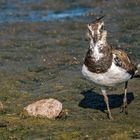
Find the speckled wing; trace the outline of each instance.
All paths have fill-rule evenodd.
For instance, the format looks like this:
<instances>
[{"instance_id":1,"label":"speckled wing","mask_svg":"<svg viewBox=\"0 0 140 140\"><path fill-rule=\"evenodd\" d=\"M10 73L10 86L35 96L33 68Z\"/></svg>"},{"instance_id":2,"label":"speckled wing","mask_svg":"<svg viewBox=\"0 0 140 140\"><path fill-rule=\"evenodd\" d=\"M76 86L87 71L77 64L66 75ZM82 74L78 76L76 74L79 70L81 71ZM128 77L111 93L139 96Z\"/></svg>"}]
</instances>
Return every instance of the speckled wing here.
<instances>
[{"instance_id":1,"label":"speckled wing","mask_svg":"<svg viewBox=\"0 0 140 140\"><path fill-rule=\"evenodd\" d=\"M132 78L135 73L136 69L136 68L134 64L132 62L128 56L124 51L120 50L113 50L112 52L114 57L114 61L115 65L124 69L130 74L132 75Z\"/></svg>"}]
</instances>

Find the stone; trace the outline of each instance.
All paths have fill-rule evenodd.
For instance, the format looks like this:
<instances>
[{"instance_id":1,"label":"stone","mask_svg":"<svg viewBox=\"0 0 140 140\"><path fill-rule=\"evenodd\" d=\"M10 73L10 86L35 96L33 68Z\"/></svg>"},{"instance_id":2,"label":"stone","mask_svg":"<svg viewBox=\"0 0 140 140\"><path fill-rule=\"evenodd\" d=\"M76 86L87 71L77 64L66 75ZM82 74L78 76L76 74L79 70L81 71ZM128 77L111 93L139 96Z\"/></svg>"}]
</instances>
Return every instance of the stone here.
<instances>
[{"instance_id":1,"label":"stone","mask_svg":"<svg viewBox=\"0 0 140 140\"><path fill-rule=\"evenodd\" d=\"M27 115L31 116L40 117L46 117L50 119L53 119L59 116L62 111L62 103L55 99L51 98L47 99L44 99L40 100L28 105L29 106L24 107L24 111L26 111Z\"/></svg>"}]
</instances>

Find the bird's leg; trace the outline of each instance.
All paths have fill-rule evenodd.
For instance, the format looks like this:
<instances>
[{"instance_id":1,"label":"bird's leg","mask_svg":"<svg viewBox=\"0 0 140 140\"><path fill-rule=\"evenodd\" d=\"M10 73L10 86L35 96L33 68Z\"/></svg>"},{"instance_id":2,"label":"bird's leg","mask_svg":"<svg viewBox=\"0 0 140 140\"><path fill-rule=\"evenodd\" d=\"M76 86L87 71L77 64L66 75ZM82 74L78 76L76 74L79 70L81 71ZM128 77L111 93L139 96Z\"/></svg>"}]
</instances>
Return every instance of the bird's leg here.
<instances>
[{"instance_id":1,"label":"bird's leg","mask_svg":"<svg viewBox=\"0 0 140 140\"><path fill-rule=\"evenodd\" d=\"M108 116L110 120L111 119L112 121L113 118L111 114L110 107L109 106L109 102L107 94L105 88L102 87L101 89L102 93L103 97L104 95L104 100L106 104L108 112Z\"/></svg>"},{"instance_id":2,"label":"bird's leg","mask_svg":"<svg viewBox=\"0 0 140 140\"><path fill-rule=\"evenodd\" d=\"M125 112L125 114L128 114L127 105L127 90L128 82L129 81L125 82L125 89L123 101L122 112Z\"/></svg>"}]
</instances>

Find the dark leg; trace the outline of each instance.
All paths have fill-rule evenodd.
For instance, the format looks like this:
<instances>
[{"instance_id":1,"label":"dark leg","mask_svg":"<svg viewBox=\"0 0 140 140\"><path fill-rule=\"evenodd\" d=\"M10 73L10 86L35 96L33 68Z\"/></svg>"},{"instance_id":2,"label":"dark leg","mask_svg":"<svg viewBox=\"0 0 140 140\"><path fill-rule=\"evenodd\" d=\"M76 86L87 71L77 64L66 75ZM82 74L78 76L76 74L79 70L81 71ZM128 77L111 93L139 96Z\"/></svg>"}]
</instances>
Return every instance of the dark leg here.
<instances>
[{"instance_id":1,"label":"dark leg","mask_svg":"<svg viewBox=\"0 0 140 140\"><path fill-rule=\"evenodd\" d=\"M109 102L107 94L105 89L103 88L101 88L102 94L104 96L104 100L106 104L108 112L108 116L110 120L111 119L112 121L113 118L111 114L111 112L109 106Z\"/></svg>"},{"instance_id":2,"label":"dark leg","mask_svg":"<svg viewBox=\"0 0 140 140\"><path fill-rule=\"evenodd\" d=\"M122 112L125 112L125 114L128 114L127 105L127 90L128 82L129 81L125 82L125 89L123 101Z\"/></svg>"}]
</instances>

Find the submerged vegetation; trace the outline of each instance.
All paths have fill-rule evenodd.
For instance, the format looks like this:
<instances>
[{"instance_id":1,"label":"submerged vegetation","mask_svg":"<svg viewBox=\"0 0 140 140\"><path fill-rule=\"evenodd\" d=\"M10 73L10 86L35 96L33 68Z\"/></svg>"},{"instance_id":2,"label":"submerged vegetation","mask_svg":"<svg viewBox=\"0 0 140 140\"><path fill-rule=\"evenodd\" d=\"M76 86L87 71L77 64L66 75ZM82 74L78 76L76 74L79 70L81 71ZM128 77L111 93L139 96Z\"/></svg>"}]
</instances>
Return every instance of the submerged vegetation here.
<instances>
[{"instance_id":1,"label":"submerged vegetation","mask_svg":"<svg viewBox=\"0 0 140 140\"><path fill-rule=\"evenodd\" d=\"M128 0L118 1L106 1L78 0L77 1L69 0L62 1L46 0L48 1L41 0L40 2L31 0L27 1L18 0L20 1L0 2L0 11L15 9L18 9L18 10L11 13L11 17L15 14L22 21L12 22L5 21L3 24L1 21L0 32L0 95L0 100L3 104L3 108L0 112L0 140L130 140L135 140L140 139L140 96L139 79L132 79L129 83L129 91L128 95L129 101L129 114L127 115L120 113L121 100L123 99L123 86L116 88L110 89L110 94L109 98L111 103L112 111L114 117L116 118L112 121L108 120L106 114L103 110L105 107L102 96L99 95L100 90L97 86L84 79L81 74L81 68L84 56L89 44L86 40L86 24L98 16L103 14L107 15L105 19L109 36L109 40L114 48L122 48L128 53L135 63L139 63L140 53L140 41L139 37L140 31L138 22L140 18L139 11L140 2L137 0L132 1ZM57 99L63 103L63 108L68 110L68 116L60 118L53 120L42 118L27 117L23 112L23 108L30 103L37 100L50 97ZM32 22L27 19L23 20L24 14L26 15L28 11L35 11L46 10L45 13L50 10L57 14L72 8L79 7L91 8L93 13L85 14L72 18L66 18L59 20L41 22L37 21ZM20 8L23 12L16 13Z\"/></svg>"}]
</instances>

